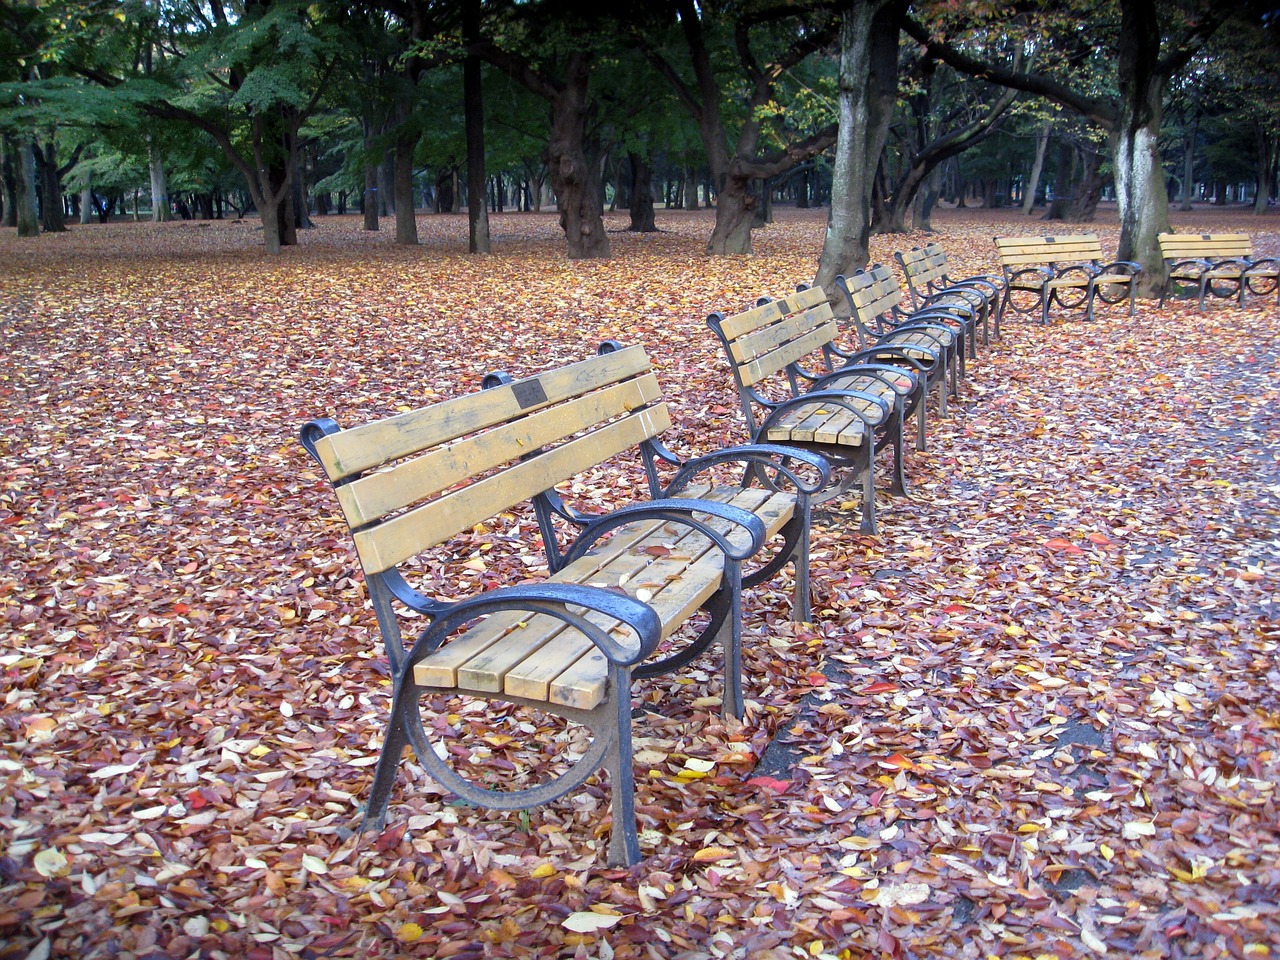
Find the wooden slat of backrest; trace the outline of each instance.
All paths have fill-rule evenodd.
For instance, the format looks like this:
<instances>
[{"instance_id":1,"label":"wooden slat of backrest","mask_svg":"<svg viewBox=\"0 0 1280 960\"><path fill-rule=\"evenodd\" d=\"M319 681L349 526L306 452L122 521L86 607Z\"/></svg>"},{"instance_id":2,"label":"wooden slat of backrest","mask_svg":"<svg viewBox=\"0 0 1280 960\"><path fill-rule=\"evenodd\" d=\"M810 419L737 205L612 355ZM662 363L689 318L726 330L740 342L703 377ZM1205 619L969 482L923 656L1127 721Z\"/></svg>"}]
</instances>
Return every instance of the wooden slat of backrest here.
<instances>
[{"instance_id":1,"label":"wooden slat of backrest","mask_svg":"<svg viewBox=\"0 0 1280 960\"><path fill-rule=\"evenodd\" d=\"M893 308L901 303L902 292L895 279L886 267L880 266L856 276L854 280L858 283L849 283L854 306L865 323L869 319L891 312Z\"/></svg>"},{"instance_id":2,"label":"wooden slat of backrest","mask_svg":"<svg viewBox=\"0 0 1280 960\"><path fill-rule=\"evenodd\" d=\"M1042 237L994 238L1003 265L1014 266L1099 259L1103 257L1099 239L1093 235L1062 237Z\"/></svg>"},{"instance_id":3,"label":"wooden slat of backrest","mask_svg":"<svg viewBox=\"0 0 1280 960\"><path fill-rule=\"evenodd\" d=\"M650 362L642 347L637 346L590 359L510 384L449 400L377 422L348 429L321 439L315 447L331 481L335 482L454 439L649 370Z\"/></svg>"},{"instance_id":4,"label":"wooden slat of backrest","mask_svg":"<svg viewBox=\"0 0 1280 960\"><path fill-rule=\"evenodd\" d=\"M349 525L354 529L435 495L459 483L602 422L660 400L661 392L655 375L650 373L640 378L612 386L501 425L340 486L335 490Z\"/></svg>"},{"instance_id":5,"label":"wooden slat of backrest","mask_svg":"<svg viewBox=\"0 0 1280 960\"><path fill-rule=\"evenodd\" d=\"M751 332L740 336L730 344L731 360L739 366L769 353L834 321L834 314L830 304L825 300L817 305L783 317L777 322L767 325L761 325Z\"/></svg>"},{"instance_id":6,"label":"wooden slat of backrest","mask_svg":"<svg viewBox=\"0 0 1280 960\"><path fill-rule=\"evenodd\" d=\"M1159 234L1158 240L1163 258L1174 259L1196 257L1213 259L1231 257L1252 257L1252 244L1250 235L1236 234L1205 235L1183 234Z\"/></svg>"},{"instance_id":7,"label":"wooden slat of backrest","mask_svg":"<svg viewBox=\"0 0 1280 960\"><path fill-rule=\"evenodd\" d=\"M818 351L825 345L834 342L839 333L839 329L833 318L803 335L782 345L776 349L740 366L739 375L744 386L751 386L785 369L789 363L797 362Z\"/></svg>"},{"instance_id":8,"label":"wooden slat of backrest","mask_svg":"<svg viewBox=\"0 0 1280 960\"><path fill-rule=\"evenodd\" d=\"M816 305L829 299L821 287L812 287L804 291L798 292L787 297L772 301L725 319L721 324L721 330L727 340L731 343L736 339L776 320Z\"/></svg>"},{"instance_id":9,"label":"wooden slat of backrest","mask_svg":"<svg viewBox=\"0 0 1280 960\"><path fill-rule=\"evenodd\" d=\"M383 571L465 529L671 427L671 421L665 404L658 404L624 418L477 482L354 535L357 551L367 572Z\"/></svg>"}]
</instances>

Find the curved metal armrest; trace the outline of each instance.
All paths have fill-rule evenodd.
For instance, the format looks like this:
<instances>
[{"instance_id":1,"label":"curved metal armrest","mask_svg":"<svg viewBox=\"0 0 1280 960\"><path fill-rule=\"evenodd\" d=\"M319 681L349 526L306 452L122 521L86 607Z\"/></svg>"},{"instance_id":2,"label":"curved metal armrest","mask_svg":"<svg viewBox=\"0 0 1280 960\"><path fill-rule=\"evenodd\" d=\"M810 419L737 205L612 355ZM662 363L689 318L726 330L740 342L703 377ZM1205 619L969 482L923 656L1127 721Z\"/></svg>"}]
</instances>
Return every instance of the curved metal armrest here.
<instances>
[{"instance_id":1,"label":"curved metal armrest","mask_svg":"<svg viewBox=\"0 0 1280 960\"><path fill-rule=\"evenodd\" d=\"M1098 272L1101 273L1107 273L1118 272L1127 270L1130 274L1135 276L1143 270L1141 266L1138 262L1123 260L1118 260L1102 265Z\"/></svg>"},{"instance_id":2,"label":"curved metal armrest","mask_svg":"<svg viewBox=\"0 0 1280 960\"><path fill-rule=\"evenodd\" d=\"M814 494L825 488L830 480L830 467L826 459L815 453L795 448L772 444L747 444L722 449L707 455L698 457L685 463L663 491L669 497L679 493L698 474L711 467L726 463L756 463L768 466L785 476L801 493ZM779 458L799 461L815 469L819 476L819 483L806 483L800 475L784 464L777 462Z\"/></svg>"},{"instance_id":3,"label":"curved metal armrest","mask_svg":"<svg viewBox=\"0 0 1280 960\"><path fill-rule=\"evenodd\" d=\"M886 334L887 337L900 332L916 332L923 333L935 342L941 351L946 351L955 341L956 331L944 324L938 323L918 322L914 320L909 320L891 328Z\"/></svg>"},{"instance_id":4,"label":"curved metal armrest","mask_svg":"<svg viewBox=\"0 0 1280 960\"><path fill-rule=\"evenodd\" d=\"M943 280L949 286L983 286L991 288L993 293L999 293L1004 285L1004 278L996 275L975 275L969 277L954 279L948 277Z\"/></svg>"},{"instance_id":5,"label":"curved metal armrest","mask_svg":"<svg viewBox=\"0 0 1280 960\"><path fill-rule=\"evenodd\" d=\"M888 364L876 363L860 363L844 366L815 380L813 390L827 389L825 385L840 378L853 375L862 375L870 377L890 387L897 395L904 396L912 392L919 383L914 371ZM899 382L902 377L909 381L909 386L903 387Z\"/></svg>"},{"instance_id":6,"label":"curved metal armrest","mask_svg":"<svg viewBox=\"0 0 1280 960\"><path fill-rule=\"evenodd\" d=\"M1045 267L1037 266L1033 266L1020 269L1009 274L1007 281L1007 287L1013 287L1017 281L1026 276L1028 277L1034 275L1041 286L1048 281L1053 279L1056 274L1051 270Z\"/></svg>"},{"instance_id":7,"label":"curved metal armrest","mask_svg":"<svg viewBox=\"0 0 1280 960\"><path fill-rule=\"evenodd\" d=\"M831 351L846 361L844 367L860 366L867 362L878 365L877 360L887 355L897 357L910 367L913 372L927 374L930 368L914 357L909 355L901 348L886 344L882 346L866 348L855 351L845 351L831 344ZM935 365L938 357L934 355L933 360ZM894 365L884 365L896 369Z\"/></svg>"},{"instance_id":8,"label":"curved metal armrest","mask_svg":"<svg viewBox=\"0 0 1280 960\"><path fill-rule=\"evenodd\" d=\"M811 392L784 402L770 414L761 427L761 432L777 417L797 407L828 404L838 406L847 410L870 427L880 426L887 421L892 414L892 407L884 398L854 390L825 389ZM882 411L882 417L878 420L874 419L863 410L852 403L853 400L871 403Z\"/></svg>"},{"instance_id":9,"label":"curved metal armrest","mask_svg":"<svg viewBox=\"0 0 1280 960\"><path fill-rule=\"evenodd\" d=\"M1076 263L1063 266L1057 269L1054 274L1053 279L1062 279L1070 277L1077 273L1082 274L1086 280L1091 279L1101 271L1093 264Z\"/></svg>"},{"instance_id":10,"label":"curved metal armrest","mask_svg":"<svg viewBox=\"0 0 1280 960\"><path fill-rule=\"evenodd\" d=\"M620 666L632 666L647 658L661 640L661 621L652 607L626 594L604 588L573 584L541 583L497 588L450 605L448 610L425 629L409 654L409 665L416 663L438 648L446 637L470 620L504 611L526 611L551 615L579 627L610 661ZM636 633L637 643L631 644L599 628L587 629L580 614L564 609L573 605L616 618Z\"/></svg>"},{"instance_id":11,"label":"curved metal armrest","mask_svg":"<svg viewBox=\"0 0 1280 960\"><path fill-rule=\"evenodd\" d=\"M759 551L765 542L766 532L762 521L749 511L733 505L691 498L663 498L622 507L594 520L586 526L565 556L566 564L571 563L582 556L607 532L635 521L654 519L671 522L690 527L707 537L731 559L739 562L748 559ZM693 513L705 513L743 528L751 539L746 550L737 550L725 533L694 517Z\"/></svg>"},{"instance_id":12,"label":"curved metal armrest","mask_svg":"<svg viewBox=\"0 0 1280 960\"><path fill-rule=\"evenodd\" d=\"M932 309L942 308L947 309L951 308L962 309L971 315L975 315L981 304L985 304L987 300L986 296L972 287L961 287L954 285L939 289L922 299L920 308L916 313ZM944 298L953 298L957 296L963 297L965 302L961 303L953 299L948 301Z\"/></svg>"},{"instance_id":13,"label":"curved metal armrest","mask_svg":"<svg viewBox=\"0 0 1280 960\"><path fill-rule=\"evenodd\" d=\"M1204 272L1212 268L1213 264L1210 260L1202 258L1190 258L1173 262L1166 260L1166 271L1171 274L1183 268L1195 268L1199 274Z\"/></svg>"},{"instance_id":14,"label":"curved metal armrest","mask_svg":"<svg viewBox=\"0 0 1280 960\"><path fill-rule=\"evenodd\" d=\"M1259 267L1270 269L1280 268L1280 258L1276 258L1264 257L1266 258L1246 259L1247 270L1252 271Z\"/></svg>"}]
</instances>

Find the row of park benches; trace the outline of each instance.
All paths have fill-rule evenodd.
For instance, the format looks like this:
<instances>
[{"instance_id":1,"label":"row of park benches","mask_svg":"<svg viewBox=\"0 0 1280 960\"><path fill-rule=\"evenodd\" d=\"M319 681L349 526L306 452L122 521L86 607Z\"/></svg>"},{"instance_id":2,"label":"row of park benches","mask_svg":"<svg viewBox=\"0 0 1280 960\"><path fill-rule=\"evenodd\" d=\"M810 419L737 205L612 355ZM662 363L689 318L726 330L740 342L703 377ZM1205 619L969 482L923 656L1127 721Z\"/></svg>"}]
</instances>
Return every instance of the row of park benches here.
<instances>
[{"instance_id":1,"label":"row of park benches","mask_svg":"<svg viewBox=\"0 0 1280 960\"><path fill-rule=\"evenodd\" d=\"M366 813L366 825L381 827L405 746L438 784L472 804L503 810L533 807L567 794L606 769L613 799L608 862L628 866L640 859L631 742L633 681L679 671L713 648L719 655L722 711L744 716L742 593L793 566L793 620L809 620L809 530L814 505L859 489L862 532L875 532L875 454L893 450L892 492L905 493L904 456L908 429L920 450L927 444L926 406L931 398L942 417L980 343L999 336L1003 313L1032 249L1025 241L1003 276L951 278L943 250L935 244L897 255L908 289L882 264L835 280L858 342L846 347L828 293L814 286L710 318L736 383L751 442L682 462L661 441L673 421L644 348L609 341L592 357L521 380L490 373L479 391L346 430L330 419L312 420L302 430L302 442L329 479L352 533L390 666L394 699ZM452 587L431 595L414 586L415 576L453 554L436 550L505 522L507 543L540 545L548 574L534 581L500 585L490 575L478 578L489 588L457 600ZM590 744L566 743L550 776L525 779L499 754L531 729L512 711L494 710L487 734L477 744L462 713L422 710L459 695L506 702L563 718L590 730ZM622 506L594 513L566 501L563 487L607 489ZM1086 296L1119 282L1113 265L1086 275ZM1041 288L1046 304L1070 288L1061 284ZM467 569L486 568L483 551L473 551Z\"/></svg>"}]
</instances>

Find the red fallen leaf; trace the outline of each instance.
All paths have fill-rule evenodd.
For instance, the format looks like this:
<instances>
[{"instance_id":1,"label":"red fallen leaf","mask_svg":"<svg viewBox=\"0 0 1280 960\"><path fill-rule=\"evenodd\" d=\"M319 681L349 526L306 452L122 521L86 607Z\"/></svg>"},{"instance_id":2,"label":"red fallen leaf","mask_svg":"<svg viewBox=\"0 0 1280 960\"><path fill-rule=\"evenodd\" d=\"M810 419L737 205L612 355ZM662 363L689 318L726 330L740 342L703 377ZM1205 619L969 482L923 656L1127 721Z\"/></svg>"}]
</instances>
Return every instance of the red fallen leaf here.
<instances>
[{"instance_id":1,"label":"red fallen leaf","mask_svg":"<svg viewBox=\"0 0 1280 960\"><path fill-rule=\"evenodd\" d=\"M943 612L949 614L958 614L967 612L967 608L962 605L952 603L943 608Z\"/></svg>"},{"instance_id":2,"label":"red fallen leaf","mask_svg":"<svg viewBox=\"0 0 1280 960\"><path fill-rule=\"evenodd\" d=\"M1083 551L1078 547L1066 540L1061 538L1054 538L1047 541L1045 545L1048 549L1071 554L1078 554Z\"/></svg>"},{"instance_id":3,"label":"red fallen leaf","mask_svg":"<svg viewBox=\"0 0 1280 960\"><path fill-rule=\"evenodd\" d=\"M895 753L885 760L880 762L882 766L890 766L902 769L914 769L916 765L912 760L899 753Z\"/></svg>"},{"instance_id":4,"label":"red fallen leaf","mask_svg":"<svg viewBox=\"0 0 1280 960\"><path fill-rule=\"evenodd\" d=\"M192 810L198 810L209 804L208 800L199 789L193 789L186 794L187 806Z\"/></svg>"},{"instance_id":5,"label":"red fallen leaf","mask_svg":"<svg viewBox=\"0 0 1280 960\"><path fill-rule=\"evenodd\" d=\"M386 852L398 846L407 828L407 821L393 825L384 831L374 843L374 848L381 852Z\"/></svg>"},{"instance_id":6,"label":"red fallen leaf","mask_svg":"<svg viewBox=\"0 0 1280 960\"><path fill-rule=\"evenodd\" d=\"M728 408L718 404L710 406L709 411L711 414L722 415L732 412Z\"/></svg>"},{"instance_id":7,"label":"red fallen leaf","mask_svg":"<svg viewBox=\"0 0 1280 960\"><path fill-rule=\"evenodd\" d=\"M191 607L187 604L179 602L180 603L175 603L172 609L174 614L181 616L190 612Z\"/></svg>"},{"instance_id":8,"label":"red fallen leaf","mask_svg":"<svg viewBox=\"0 0 1280 960\"><path fill-rule=\"evenodd\" d=\"M1110 545L1111 541L1105 535L1095 532L1088 534L1087 538L1096 545L1103 546Z\"/></svg>"},{"instance_id":9,"label":"red fallen leaf","mask_svg":"<svg viewBox=\"0 0 1280 960\"><path fill-rule=\"evenodd\" d=\"M809 683L815 686L822 686L828 683L828 678L823 674L814 670L807 675L807 679Z\"/></svg>"},{"instance_id":10,"label":"red fallen leaf","mask_svg":"<svg viewBox=\"0 0 1280 960\"><path fill-rule=\"evenodd\" d=\"M760 776L749 779L746 785L762 788L779 794L785 792L791 785L794 782L790 780L781 780L768 776Z\"/></svg>"},{"instance_id":11,"label":"red fallen leaf","mask_svg":"<svg viewBox=\"0 0 1280 960\"><path fill-rule=\"evenodd\" d=\"M643 548L643 552L652 556L659 557L664 557L669 556L672 552L671 548L661 545L651 545Z\"/></svg>"},{"instance_id":12,"label":"red fallen leaf","mask_svg":"<svg viewBox=\"0 0 1280 960\"><path fill-rule=\"evenodd\" d=\"M891 682L883 681L878 681L870 684L863 688L861 692L867 694L873 694L898 691L897 685Z\"/></svg>"}]
</instances>

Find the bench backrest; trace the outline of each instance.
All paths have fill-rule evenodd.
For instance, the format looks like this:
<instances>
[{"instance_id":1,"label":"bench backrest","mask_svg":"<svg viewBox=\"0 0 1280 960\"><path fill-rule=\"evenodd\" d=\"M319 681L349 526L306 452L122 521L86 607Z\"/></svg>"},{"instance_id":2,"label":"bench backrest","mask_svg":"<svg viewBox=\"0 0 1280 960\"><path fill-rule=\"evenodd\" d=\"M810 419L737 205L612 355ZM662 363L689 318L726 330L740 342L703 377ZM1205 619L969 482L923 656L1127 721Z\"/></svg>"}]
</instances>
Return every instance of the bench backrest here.
<instances>
[{"instance_id":1,"label":"bench backrest","mask_svg":"<svg viewBox=\"0 0 1280 960\"><path fill-rule=\"evenodd\" d=\"M730 317L717 313L708 317L708 324L719 336L733 372L746 419L754 427L757 422L750 389L775 375L789 374L788 368L832 344L840 331L823 288L814 286L777 300L772 300Z\"/></svg>"},{"instance_id":2,"label":"bench backrest","mask_svg":"<svg viewBox=\"0 0 1280 960\"><path fill-rule=\"evenodd\" d=\"M366 573L380 573L469 528L663 432L672 423L645 351L638 345L362 426L330 432L312 422L309 445L332 481Z\"/></svg>"},{"instance_id":3,"label":"bench backrest","mask_svg":"<svg viewBox=\"0 0 1280 960\"><path fill-rule=\"evenodd\" d=\"M945 254L939 244L931 243L923 247L916 247L908 251L897 251L895 257L902 267L912 293L924 294L933 285L943 282L947 275L947 263Z\"/></svg>"},{"instance_id":4,"label":"bench backrest","mask_svg":"<svg viewBox=\"0 0 1280 960\"><path fill-rule=\"evenodd\" d=\"M994 242L1005 270L1043 264L1052 265L1102 261L1103 255L1099 238L1093 234L1071 236L1045 237L995 237Z\"/></svg>"},{"instance_id":5,"label":"bench backrest","mask_svg":"<svg viewBox=\"0 0 1280 960\"><path fill-rule=\"evenodd\" d=\"M1215 260L1232 258L1251 259L1253 255L1251 237L1246 234L1184 234L1162 233L1157 236L1162 258L1171 261L1191 259L1206 259Z\"/></svg>"},{"instance_id":6,"label":"bench backrest","mask_svg":"<svg viewBox=\"0 0 1280 960\"><path fill-rule=\"evenodd\" d=\"M898 312L903 299L903 292L891 270L886 265L876 264L868 268L857 271L845 281L854 318L860 329L867 333L881 327L880 318Z\"/></svg>"}]
</instances>

